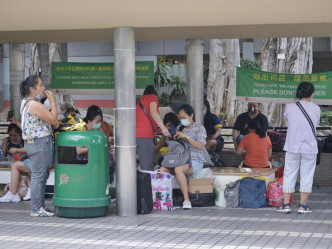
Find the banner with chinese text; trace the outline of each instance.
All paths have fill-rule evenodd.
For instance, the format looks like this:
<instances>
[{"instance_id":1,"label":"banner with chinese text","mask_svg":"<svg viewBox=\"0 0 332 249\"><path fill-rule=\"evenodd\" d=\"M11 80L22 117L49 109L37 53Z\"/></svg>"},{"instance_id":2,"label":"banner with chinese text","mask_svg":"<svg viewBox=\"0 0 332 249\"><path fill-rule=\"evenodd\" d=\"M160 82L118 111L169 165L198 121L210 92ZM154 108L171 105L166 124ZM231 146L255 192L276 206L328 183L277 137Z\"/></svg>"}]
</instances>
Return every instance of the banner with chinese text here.
<instances>
[{"instance_id":1,"label":"banner with chinese text","mask_svg":"<svg viewBox=\"0 0 332 249\"><path fill-rule=\"evenodd\" d=\"M293 102L296 97L296 91L299 84L304 81L311 82L315 88L315 92L313 101L318 104L325 105L332 104L332 72L328 72L312 74L282 74L258 71L237 67L236 93L237 99L241 101L252 102L267 102L284 103Z\"/></svg>"},{"instance_id":2,"label":"banner with chinese text","mask_svg":"<svg viewBox=\"0 0 332 249\"><path fill-rule=\"evenodd\" d=\"M114 63L91 63L61 62L52 62L52 88L55 89L114 89ZM142 61L140 62L136 62L136 89L144 89L148 85L154 85L154 61Z\"/></svg>"}]
</instances>

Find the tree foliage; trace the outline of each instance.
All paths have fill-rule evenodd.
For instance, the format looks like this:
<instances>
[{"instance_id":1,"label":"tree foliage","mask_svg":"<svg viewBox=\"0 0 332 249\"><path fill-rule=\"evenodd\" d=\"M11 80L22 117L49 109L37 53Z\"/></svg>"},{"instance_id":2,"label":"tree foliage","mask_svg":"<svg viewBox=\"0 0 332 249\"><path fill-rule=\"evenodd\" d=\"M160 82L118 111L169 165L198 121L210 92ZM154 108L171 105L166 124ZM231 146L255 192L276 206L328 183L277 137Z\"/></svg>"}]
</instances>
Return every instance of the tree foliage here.
<instances>
[{"instance_id":1,"label":"tree foliage","mask_svg":"<svg viewBox=\"0 0 332 249\"><path fill-rule=\"evenodd\" d=\"M244 59L242 56L240 59L240 64L242 68L253 69L251 70L256 70L260 71L261 69L261 63L258 61L252 61L248 59Z\"/></svg>"}]
</instances>

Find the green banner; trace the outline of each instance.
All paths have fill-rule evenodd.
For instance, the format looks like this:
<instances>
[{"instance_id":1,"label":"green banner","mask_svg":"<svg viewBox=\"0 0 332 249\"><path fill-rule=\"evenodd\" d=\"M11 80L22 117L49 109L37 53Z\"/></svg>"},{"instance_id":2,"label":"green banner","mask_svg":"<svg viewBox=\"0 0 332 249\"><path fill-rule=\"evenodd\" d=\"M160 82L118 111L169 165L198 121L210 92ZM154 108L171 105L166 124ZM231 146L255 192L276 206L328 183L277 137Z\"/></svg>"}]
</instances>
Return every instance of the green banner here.
<instances>
[{"instance_id":1,"label":"green banner","mask_svg":"<svg viewBox=\"0 0 332 249\"><path fill-rule=\"evenodd\" d=\"M293 102L295 98L298 85L304 81L311 82L315 88L314 101L318 104L332 104L332 72L328 72L312 74L282 74L258 71L237 67L236 92L237 99L244 101L261 102L269 102L284 103Z\"/></svg>"},{"instance_id":2,"label":"green banner","mask_svg":"<svg viewBox=\"0 0 332 249\"><path fill-rule=\"evenodd\" d=\"M52 62L52 88L55 89L114 89L114 63L87 63L65 62L67 63L59 62ZM136 62L136 89L144 89L148 85L154 85L154 61L142 61L140 62Z\"/></svg>"}]
</instances>

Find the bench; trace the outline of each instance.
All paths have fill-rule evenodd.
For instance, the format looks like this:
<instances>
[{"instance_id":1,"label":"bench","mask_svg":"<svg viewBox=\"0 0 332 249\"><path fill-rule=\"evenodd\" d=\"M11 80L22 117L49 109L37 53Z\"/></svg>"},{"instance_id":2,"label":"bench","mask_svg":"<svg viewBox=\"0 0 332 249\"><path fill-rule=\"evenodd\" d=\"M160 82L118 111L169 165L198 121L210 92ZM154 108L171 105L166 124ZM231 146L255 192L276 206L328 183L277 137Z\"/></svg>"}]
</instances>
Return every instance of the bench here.
<instances>
[{"instance_id":1,"label":"bench","mask_svg":"<svg viewBox=\"0 0 332 249\"><path fill-rule=\"evenodd\" d=\"M11 182L11 169L9 168L0 168L0 184L9 184L7 183ZM54 168L52 168L50 172L50 175L47 181L46 185L54 185Z\"/></svg>"}]
</instances>

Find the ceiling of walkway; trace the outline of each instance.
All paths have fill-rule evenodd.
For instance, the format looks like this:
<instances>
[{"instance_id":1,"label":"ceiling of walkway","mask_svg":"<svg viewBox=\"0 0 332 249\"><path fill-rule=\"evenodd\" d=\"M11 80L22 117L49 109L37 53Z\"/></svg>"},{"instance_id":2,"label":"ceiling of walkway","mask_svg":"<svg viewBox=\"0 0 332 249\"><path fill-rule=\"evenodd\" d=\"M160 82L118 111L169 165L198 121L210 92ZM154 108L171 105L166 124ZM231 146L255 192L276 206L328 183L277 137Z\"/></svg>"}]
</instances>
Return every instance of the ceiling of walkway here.
<instances>
[{"instance_id":1,"label":"ceiling of walkway","mask_svg":"<svg viewBox=\"0 0 332 249\"><path fill-rule=\"evenodd\" d=\"M174 40L196 38L249 38L306 36L323 37L332 36L332 17L331 13L332 5L332 0L196 0L64 0L0 0L0 43L15 42L52 42L87 41L113 41L114 27L131 26L135 28L136 40Z\"/></svg>"}]
</instances>

